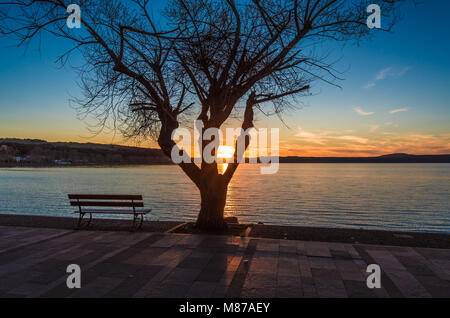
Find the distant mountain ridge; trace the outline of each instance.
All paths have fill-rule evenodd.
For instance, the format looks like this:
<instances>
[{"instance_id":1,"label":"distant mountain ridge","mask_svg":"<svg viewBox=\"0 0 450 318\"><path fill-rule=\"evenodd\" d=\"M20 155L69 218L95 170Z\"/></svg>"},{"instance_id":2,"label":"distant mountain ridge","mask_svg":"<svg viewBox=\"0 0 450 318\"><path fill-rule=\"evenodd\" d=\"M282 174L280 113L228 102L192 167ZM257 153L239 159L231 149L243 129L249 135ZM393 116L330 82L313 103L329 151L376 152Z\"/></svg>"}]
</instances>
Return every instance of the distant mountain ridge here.
<instances>
[{"instance_id":1,"label":"distant mountain ridge","mask_svg":"<svg viewBox=\"0 0 450 318\"><path fill-rule=\"evenodd\" d=\"M389 154L380 156L366 157L300 157L294 156L284 157L280 157L280 163L450 163L450 154L436 155L414 155L402 153L397 153L393 154Z\"/></svg>"},{"instance_id":2,"label":"distant mountain ridge","mask_svg":"<svg viewBox=\"0 0 450 318\"><path fill-rule=\"evenodd\" d=\"M44 140L34 139L0 138L0 166L24 166L28 165L32 166L85 165L127 165L170 164L171 162L163 153L160 149L91 143L63 142L48 142ZM395 153L380 156L368 157L303 157L295 156L279 157L280 163L450 163L450 154L442 155L414 155L403 153Z\"/></svg>"}]
</instances>

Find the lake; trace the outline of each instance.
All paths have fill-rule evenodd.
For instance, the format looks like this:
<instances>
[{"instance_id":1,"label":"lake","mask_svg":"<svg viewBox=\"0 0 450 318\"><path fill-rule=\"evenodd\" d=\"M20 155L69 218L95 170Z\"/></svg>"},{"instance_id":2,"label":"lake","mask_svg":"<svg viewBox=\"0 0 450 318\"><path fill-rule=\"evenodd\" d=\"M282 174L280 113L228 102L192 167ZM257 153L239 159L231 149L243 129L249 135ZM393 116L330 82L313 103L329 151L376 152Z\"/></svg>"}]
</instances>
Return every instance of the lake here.
<instances>
[{"instance_id":1,"label":"lake","mask_svg":"<svg viewBox=\"0 0 450 318\"><path fill-rule=\"evenodd\" d=\"M239 167L229 187L225 216L237 216L240 222L330 227L420 231L450 233L450 164L280 164L278 174L261 176L258 164L244 164ZM153 208L148 220L194 220L199 210L200 197L195 187L177 166L164 165L126 167L0 168L0 213L64 216L73 216L67 197L67 193L120 194L143 194L146 206Z\"/></svg>"}]
</instances>

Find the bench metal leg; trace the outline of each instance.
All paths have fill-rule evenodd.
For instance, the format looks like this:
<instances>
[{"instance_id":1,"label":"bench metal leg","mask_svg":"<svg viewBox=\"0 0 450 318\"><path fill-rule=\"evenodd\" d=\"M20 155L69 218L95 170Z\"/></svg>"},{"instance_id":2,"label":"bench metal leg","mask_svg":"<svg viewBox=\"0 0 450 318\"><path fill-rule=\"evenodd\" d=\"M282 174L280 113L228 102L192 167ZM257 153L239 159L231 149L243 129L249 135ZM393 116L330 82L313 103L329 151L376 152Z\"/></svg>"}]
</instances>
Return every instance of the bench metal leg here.
<instances>
[{"instance_id":1,"label":"bench metal leg","mask_svg":"<svg viewBox=\"0 0 450 318\"><path fill-rule=\"evenodd\" d=\"M141 228L142 227L144 215L142 214L133 214L133 222L132 229L133 231ZM138 225L137 223L138 219L140 216L140 221Z\"/></svg>"},{"instance_id":2,"label":"bench metal leg","mask_svg":"<svg viewBox=\"0 0 450 318\"><path fill-rule=\"evenodd\" d=\"M79 212L79 218L77 226L77 229L80 229L82 225L83 221L83 218L86 213L81 212L80 214ZM92 218L92 213L89 213L89 219L86 224L86 228L87 227L91 224Z\"/></svg>"},{"instance_id":3,"label":"bench metal leg","mask_svg":"<svg viewBox=\"0 0 450 318\"><path fill-rule=\"evenodd\" d=\"M140 224L139 225L139 230L142 226L144 217L144 214L139 215L141 216Z\"/></svg>"},{"instance_id":4,"label":"bench metal leg","mask_svg":"<svg viewBox=\"0 0 450 318\"><path fill-rule=\"evenodd\" d=\"M87 227L91 224L92 218L92 213L88 213L90 214L89 222L88 220Z\"/></svg>"},{"instance_id":5,"label":"bench metal leg","mask_svg":"<svg viewBox=\"0 0 450 318\"><path fill-rule=\"evenodd\" d=\"M132 231L136 230L136 225L135 227L137 215L135 214L133 214L133 218Z\"/></svg>"},{"instance_id":6,"label":"bench metal leg","mask_svg":"<svg viewBox=\"0 0 450 318\"><path fill-rule=\"evenodd\" d=\"M79 218L77 226L77 229L79 229L81 225L82 221L83 218L85 213L79 213Z\"/></svg>"}]
</instances>

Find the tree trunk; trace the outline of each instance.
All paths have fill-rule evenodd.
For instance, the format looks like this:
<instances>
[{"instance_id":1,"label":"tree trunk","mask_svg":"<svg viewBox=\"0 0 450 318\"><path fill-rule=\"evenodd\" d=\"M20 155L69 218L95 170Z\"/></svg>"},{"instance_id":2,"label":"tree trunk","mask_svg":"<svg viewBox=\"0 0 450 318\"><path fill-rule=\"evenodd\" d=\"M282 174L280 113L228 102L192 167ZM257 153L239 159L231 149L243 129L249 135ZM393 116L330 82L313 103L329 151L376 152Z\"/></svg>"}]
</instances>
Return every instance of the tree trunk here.
<instances>
[{"instance_id":1,"label":"tree trunk","mask_svg":"<svg viewBox=\"0 0 450 318\"><path fill-rule=\"evenodd\" d=\"M227 225L224 219L224 209L226 202L227 188L228 184L223 176L219 174L212 178L210 177L205 178L199 187L201 196L201 207L196 224L197 228L206 231L215 232L225 230L227 229Z\"/></svg>"}]
</instances>

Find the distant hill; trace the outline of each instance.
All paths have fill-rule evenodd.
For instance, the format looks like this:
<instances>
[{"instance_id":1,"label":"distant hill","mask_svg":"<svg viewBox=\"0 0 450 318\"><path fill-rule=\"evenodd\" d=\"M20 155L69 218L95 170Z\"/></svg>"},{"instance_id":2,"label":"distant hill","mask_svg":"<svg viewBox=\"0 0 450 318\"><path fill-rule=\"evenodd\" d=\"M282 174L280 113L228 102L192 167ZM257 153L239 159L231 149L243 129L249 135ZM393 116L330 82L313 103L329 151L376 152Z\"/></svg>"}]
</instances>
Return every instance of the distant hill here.
<instances>
[{"instance_id":1,"label":"distant hill","mask_svg":"<svg viewBox=\"0 0 450 318\"><path fill-rule=\"evenodd\" d=\"M155 149L90 143L60 142L48 142L43 140L29 139L0 139L0 165L6 166L17 165L34 165L38 166L61 165L113 165L136 164L167 164L171 162L159 149Z\"/></svg>"},{"instance_id":2,"label":"distant hill","mask_svg":"<svg viewBox=\"0 0 450 318\"><path fill-rule=\"evenodd\" d=\"M368 157L298 157L294 156L286 157L280 157L280 162L283 163L450 163L450 155L413 155L401 153L396 154L389 154L380 156Z\"/></svg>"},{"instance_id":3,"label":"distant hill","mask_svg":"<svg viewBox=\"0 0 450 318\"><path fill-rule=\"evenodd\" d=\"M48 142L44 140L30 139L26 139L0 138L0 166L51 166L72 165L76 166L97 165L138 165L161 164L171 164L171 161L158 149L90 143L62 142ZM450 163L450 155L414 155L399 153L373 157L300 157L296 156L280 157L280 163Z\"/></svg>"}]
</instances>

